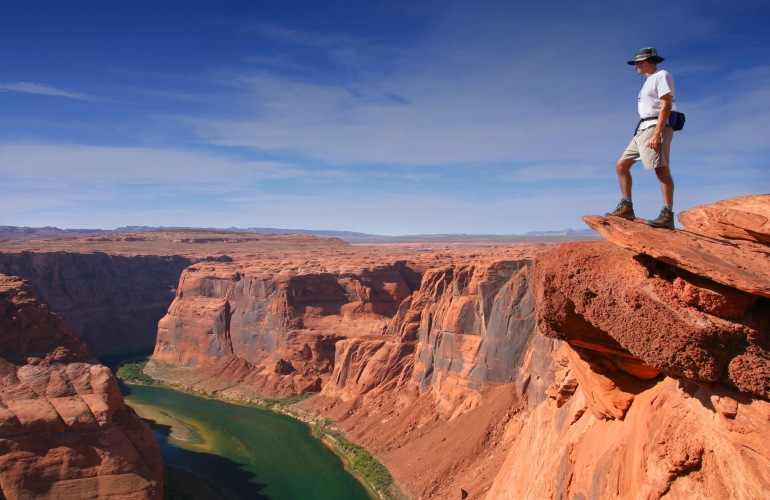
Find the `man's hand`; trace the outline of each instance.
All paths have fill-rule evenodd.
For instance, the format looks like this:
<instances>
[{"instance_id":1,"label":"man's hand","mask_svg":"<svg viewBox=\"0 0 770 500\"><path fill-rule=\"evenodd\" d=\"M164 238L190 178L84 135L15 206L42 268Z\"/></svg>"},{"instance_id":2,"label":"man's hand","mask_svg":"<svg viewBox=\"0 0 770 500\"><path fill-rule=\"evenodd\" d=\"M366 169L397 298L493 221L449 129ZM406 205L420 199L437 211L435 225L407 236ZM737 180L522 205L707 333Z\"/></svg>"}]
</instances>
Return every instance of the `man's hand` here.
<instances>
[{"instance_id":1,"label":"man's hand","mask_svg":"<svg viewBox=\"0 0 770 500\"><path fill-rule=\"evenodd\" d=\"M657 149L659 146L662 140L661 136L662 136L661 132L658 131L656 126L656 130L653 133L652 137L647 145L648 148L653 149Z\"/></svg>"},{"instance_id":2,"label":"man's hand","mask_svg":"<svg viewBox=\"0 0 770 500\"><path fill-rule=\"evenodd\" d=\"M670 93L663 95L660 99L661 107L655 129L651 138L647 145L651 149L657 149L662 141L662 133L665 127L671 111L673 107L673 97Z\"/></svg>"}]
</instances>

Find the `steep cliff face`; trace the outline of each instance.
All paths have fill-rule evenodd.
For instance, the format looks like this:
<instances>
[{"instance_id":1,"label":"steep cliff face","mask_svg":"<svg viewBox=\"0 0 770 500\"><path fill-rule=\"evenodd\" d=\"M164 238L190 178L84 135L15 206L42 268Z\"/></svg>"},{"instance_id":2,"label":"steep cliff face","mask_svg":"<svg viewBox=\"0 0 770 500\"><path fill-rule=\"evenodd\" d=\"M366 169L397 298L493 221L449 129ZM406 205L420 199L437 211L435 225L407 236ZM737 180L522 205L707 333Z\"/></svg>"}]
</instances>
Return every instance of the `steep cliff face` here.
<instances>
[{"instance_id":1,"label":"steep cliff face","mask_svg":"<svg viewBox=\"0 0 770 500\"><path fill-rule=\"evenodd\" d=\"M682 222L694 217L703 233L661 231L621 219L587 218L588 223L624 249L607 242L568 244L537 254L531 267L521 260L437 268L426 273L420 290L403 303L389 329L392 340L352 339L340 344L334 375L320 395L302 404L306 410L331 417L352 438L377 454L394 474L403 491L413 497L450 498L765 498L770 490L770 448L765 437L770 428L770 343L770 306L765 291L770 250L762 242L766 221L750 207L767 205L750 198L727 203L733 213L702 206L681 216ZM714 221L714 229L708 222L714 214L729 214L729 221ZM751 228L740 228L740 221L750 221ZM729 242L716 235L731 234Z\"/></svg>"},{"instance_id":2,"label":"steep cliff face","mask_svg":"<svg viewBox=\"0 0 770 500\"><path fill-rule=\"evenodd\" d=\"M769 463L770 451L766 437L770 410L767 402L722 387L702 388L665 377L645 390L632 392L633 401L623 419L597 418L591 410L597 405L589 400L588 392L607 394L607 387L581 379L576 391L561 405L552 399L538 406L534 411L516 416L515 435L509 436L512 444L486 499L552 498L732 498L749 499L766 498L770 487Z\"/></svg>"},{"instance_id":3,"label":"steep cliff face","mask_svg":"<svg viewBox=\"0 0 770 500\"><path fill-rule=\"evenodd\" d=\"M177 297L159 324L157 344L148 370L153 376L207 390L256 391L262 394L286 396L321 390L322 383L330 377L334 363L336 343L345 338L383 335L398 306L419 283L419 274L401 262L353 271L320 272L307 274L289 271L277 275L236 264L206 262L189 267L182 276ZM178 367L192 367L193 371L179 371Z\"/></svg>"},{"instance_id":4,"label":"steep cliff face","mask_svg":"<svg viewBox=\"0 0 770 500\"><path fill-rule=\"evenodd\" d=\"M188 257L155 255L124 256L101 253L80 253L76 251L38 252L0 252L0 273L22 277L29 281L41 300L65 320L76 336L84 340L95 355L132 352L148 349L154 347L158 321L166 312L172 300L182 270L192 262Z\"/></svg>"},{"instance_id":5,"label":"steep cliff face","mask_svg":"<svg viewBox=\"0 0 770 500\"><path fill-rule=\"evenodd\" d=\"M340 344L333 378L324 388L324 395L348 400L365 395L373 388L398 381L398 387L411 386L419 394L430 394L440 417L449 420L474 408L480 401L480 388L491 385L515 383L533 403L543 399L548 384L546 371L555 342L546 340L538 343L534 336L534 302L529 283L529 260L523 259L510 261L504 260L475 264L463 264L430 270L425 275L420 289L405 301L389 327L391 338L383 340L355 339Z\"/></svg>"},{"instance_id":6,"label":"steep cliff face","mask_svg":"<svg viewBox=\"0 0 770 500\"><path fill-rule=\"evenodd\" d=\"M501 465L510 442L503 438L514 416L547 399L546 390L554 380L551 352L561 343L535 334L535 305L530 283L530 258L500 259L491 253L475 256L475 264L459 263L427 271L419 290L403 302L389 327L390 338L381 339L350 339L339 343L333 376L320 395L300 405L307 411L331 417L347 435L373 452L388 466L403 491L411 497L450 498L465 494L476 498L489 486Z\"/></svg>"},{"instance_id":7,"label":"steep cliff face","mask_svg":"<svg viewBox=\"0 0 770 500\"><path fill-rule=\"evenodd\" d=\"M28 284L20 279L0 275L0 496L7 498L136 498L160 498L162 493L162 466L160 449L149 427L125 404L114 377L109 369L95 363L89 355L83 341L72 336L66 324L35 299Z\"/></svg>"}]
</instances>

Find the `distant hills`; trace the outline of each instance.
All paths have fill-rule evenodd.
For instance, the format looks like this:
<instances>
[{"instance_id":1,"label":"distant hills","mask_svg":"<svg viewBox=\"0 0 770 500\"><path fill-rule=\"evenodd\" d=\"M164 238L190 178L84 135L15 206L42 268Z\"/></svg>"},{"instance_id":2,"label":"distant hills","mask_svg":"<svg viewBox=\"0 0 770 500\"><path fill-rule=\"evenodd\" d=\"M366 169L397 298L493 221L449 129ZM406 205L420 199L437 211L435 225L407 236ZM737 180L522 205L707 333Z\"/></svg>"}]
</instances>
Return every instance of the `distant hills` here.
<instances>
[{"instance_id":1,"label":"distant hills","mask_svg":"<svg viewBox=\"0 0 770 500\"><path fill-rule=\"evenodd\" d=\"M36 228L28 227L4 226L0 226L0 240L17 239L37 239L60 238L71 238L89 235L95 235L118 232L98 229L61 229L49 226Z\"/></svg>"},{"instance_id":2,"label":"distant hills","mask_svg":"<svg viewBox=\"0 0 770 500\"><path fill-rule=\"evenodd\" d=\"M335 237L352 243L375 242L453 241L495 240L506 241L530 241L534 239L576 240L589 239L599 239L598 235L591 229L576 230L566 229L555 231L535 231L517 235L448 234L438 234L391 236L371 234L351 231L268 228L223 228L124 226L113 230L93 229L62 229L50 226L36 227L0 226L0 240L70 238L106 234L188 230L203 231L219 231L264 234L301 234L325 237Z\"/></svg>"}]
</instances>

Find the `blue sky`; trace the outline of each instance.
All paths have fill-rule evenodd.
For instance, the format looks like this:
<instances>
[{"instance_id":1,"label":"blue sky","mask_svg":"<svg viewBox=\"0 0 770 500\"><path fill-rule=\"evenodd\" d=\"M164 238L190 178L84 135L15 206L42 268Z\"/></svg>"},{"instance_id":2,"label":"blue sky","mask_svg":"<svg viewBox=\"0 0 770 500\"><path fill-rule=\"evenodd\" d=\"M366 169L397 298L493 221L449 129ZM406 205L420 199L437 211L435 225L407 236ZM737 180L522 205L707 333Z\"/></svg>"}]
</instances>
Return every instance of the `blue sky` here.
<instances>
[{"instance_id":1,"label":"blue sky","mask_svg":"<svg viewBox=\"0 0 770 500\"><path fill-rule=\"evenodd\" d=\"M503 234L585 227L579 217L612 210L620 198L613 166L634 131L640 77L626 63L638 48L655 45L676 81L676 104L688 116L685 130L676 134L672 150L672 171L676 184L675 211L735 196L770 192L770 5L764 0L686 0L644 7L629 1L350 1L0 1L0 225L111 229L123 225L332 229L395 235L441 233ZM662 203L655 174L634 166L634 204L639 217L655 217Z\"/></svg>"}]
</instances>

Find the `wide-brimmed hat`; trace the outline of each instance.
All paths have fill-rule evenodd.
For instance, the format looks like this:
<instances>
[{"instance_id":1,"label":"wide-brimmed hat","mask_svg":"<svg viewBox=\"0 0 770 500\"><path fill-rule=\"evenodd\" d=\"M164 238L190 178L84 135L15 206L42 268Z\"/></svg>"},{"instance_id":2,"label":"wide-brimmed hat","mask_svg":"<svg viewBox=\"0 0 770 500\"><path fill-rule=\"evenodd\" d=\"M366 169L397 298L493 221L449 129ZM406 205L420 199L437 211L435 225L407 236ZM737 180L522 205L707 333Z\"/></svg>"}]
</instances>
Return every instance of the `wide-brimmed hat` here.
<instances>
[{"instance_id":1,"label":"wide-brimmed hat","mask_svg":"<svg viewBox=\"0 0 770 500\"><path fill-rule=\"evenodd\" d=\"M656 49L653 47L647 47L641 49L636 52L634 60L628 61L628 65L634 65L638 62L649 60L652 64L657 64L665 60L664 58L658 55Z\"/></svg>"}]
</instances>

